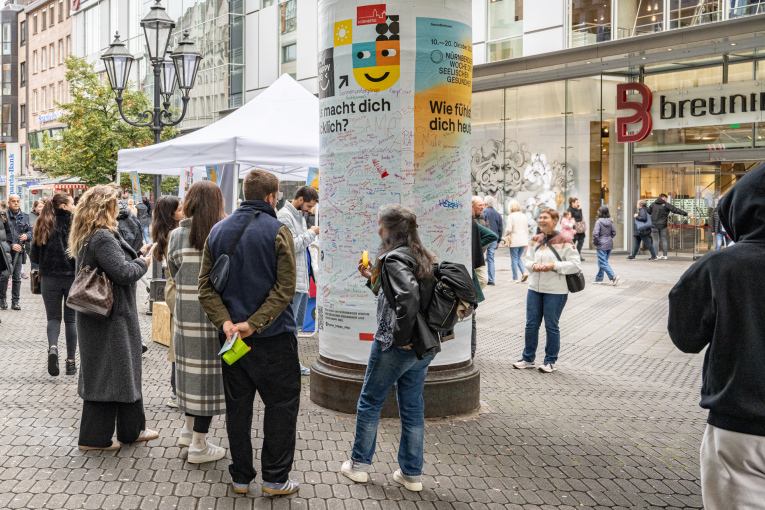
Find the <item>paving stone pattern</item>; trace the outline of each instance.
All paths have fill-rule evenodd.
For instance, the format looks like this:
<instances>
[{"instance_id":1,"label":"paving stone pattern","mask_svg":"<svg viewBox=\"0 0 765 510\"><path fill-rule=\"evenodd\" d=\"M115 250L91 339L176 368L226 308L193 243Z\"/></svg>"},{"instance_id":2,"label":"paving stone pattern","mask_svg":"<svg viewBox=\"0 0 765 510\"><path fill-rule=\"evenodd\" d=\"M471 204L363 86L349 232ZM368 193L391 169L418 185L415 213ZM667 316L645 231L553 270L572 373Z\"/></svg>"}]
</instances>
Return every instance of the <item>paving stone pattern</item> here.
<instances>
[{"instance_id":1,"label":"paving stone pattern","mask_svg":"<svg viewBox=\"0 0 765 510\"><path fill-rule=\"evenodd\" d=\"M677 352L666 334L667 292L690 261L632 262L614 256L614 267L625 279L619 287L589 285L584 292L571 296L561 319L563 339L558 372L548 375L529 370L513 370L510 364L520 358L523 342L526 285L510 283L509 259L503 249L498 254L498 284L487 291L488 301L479 308L479 346L476 361L482 371L482 408L475 416L430 421L426 424L424 492L410 493L393 482L400 426L396 420L383 420L379 431L378 450L369 484L354 484L338 473L341 463L348 458L354 435L356 418L323 409L309 402L308 379L304 378L293 477L303 484L298 495L275 499L260 497L259 477L248 496L235 495L229 486L228 458L199 466L188 464L173 435L183 423L181 413L165 406L169 392L169 365L164 347L153 342L144 357L144 395L148 426L160 431L160 439L114 452L81 452L76 449L81 402L76 393L76 377L63 376L48 377L45 360L45 315L41 297L30 295L24 284L21 312L1 311L0 355L4 361L0 384L0 508L130 509L417 510L464 510L610 508L701 508L698 450L706 414L697 406L702 358ZM317 338L300 338L302 363L310 363L318 354ZM223 419L215 417L211 431L212 440L228 447ZM256 449L262 445L262 403L257 405L253 434ZM595 272L594 254L583 265L590 282ZM144 336L150 337L150 317L140 313ZM542 331L538 359L543 359L544 335Z\"/></svg>"}]
</instances>

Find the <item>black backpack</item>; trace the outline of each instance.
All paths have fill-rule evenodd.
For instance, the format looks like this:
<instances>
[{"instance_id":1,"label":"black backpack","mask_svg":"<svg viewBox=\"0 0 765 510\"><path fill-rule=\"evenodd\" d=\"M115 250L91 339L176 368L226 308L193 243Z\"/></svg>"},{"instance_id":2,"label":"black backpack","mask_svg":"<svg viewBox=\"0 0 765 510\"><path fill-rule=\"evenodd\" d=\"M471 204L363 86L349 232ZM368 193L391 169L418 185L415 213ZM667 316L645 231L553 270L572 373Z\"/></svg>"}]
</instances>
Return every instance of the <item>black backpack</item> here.
<instances>
[{"instance_id":1,"label":"black backpack","mask_svg":"<svg viewBox=\"0 0 765 510\"><path fill-rule=\"evenodd\" d=\"M434 277L436 281L429 303L422 314L429 328L443 336L451 334L456 324L460 319L457 312L461 301L468 303L474 309L477 305L477 296L473 280L465 265L451 262L442 262L434 265Z\"/></svg>"}]
</instances>

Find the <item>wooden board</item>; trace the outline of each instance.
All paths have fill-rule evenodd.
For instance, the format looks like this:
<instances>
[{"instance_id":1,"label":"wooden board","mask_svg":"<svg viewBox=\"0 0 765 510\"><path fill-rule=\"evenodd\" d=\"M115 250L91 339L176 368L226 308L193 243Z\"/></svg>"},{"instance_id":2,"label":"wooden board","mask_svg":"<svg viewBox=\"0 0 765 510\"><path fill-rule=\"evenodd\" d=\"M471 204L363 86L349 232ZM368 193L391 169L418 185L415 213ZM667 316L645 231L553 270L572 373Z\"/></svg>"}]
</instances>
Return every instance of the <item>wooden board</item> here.
<instances>
[{"instance_id":1,"label":"wooden board","mask_svg":"<svg viewBox=\"0 0 765 510\"><path fill-rule=\"evenodd\" d=\"M166 346L170 346L171 336L171 318L169 308L165 302L153 302L152 329L152 340Z\"/></svg>"}]
</instances>

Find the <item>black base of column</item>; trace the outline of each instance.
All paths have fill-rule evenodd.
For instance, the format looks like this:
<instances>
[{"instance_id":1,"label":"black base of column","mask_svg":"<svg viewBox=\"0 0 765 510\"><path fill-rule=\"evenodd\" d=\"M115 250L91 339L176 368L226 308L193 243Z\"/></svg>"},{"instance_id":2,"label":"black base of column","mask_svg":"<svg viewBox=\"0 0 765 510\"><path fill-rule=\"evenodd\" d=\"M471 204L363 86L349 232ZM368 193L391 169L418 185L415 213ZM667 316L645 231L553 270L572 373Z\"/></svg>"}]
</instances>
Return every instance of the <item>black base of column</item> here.
<instances>
[{"instance_id":1,"label":"black base of column","mask_svg":"<svg viewBox=\"0 0 765 510\"><path fill-rule=\"evenodd\" d=\"M429 366L424 388L425 418L433 418L464 414L477 410L480 406L480 372L472 361L445 366ZM320 356L311 366L310 393L311 400L318 405L332 410L355 415L358 398L363 384L366 366L336 361ZM394 389L392 389L383 407L382 417L391 418L398 417L398 409Z\"/></svg>"}]
</instances>

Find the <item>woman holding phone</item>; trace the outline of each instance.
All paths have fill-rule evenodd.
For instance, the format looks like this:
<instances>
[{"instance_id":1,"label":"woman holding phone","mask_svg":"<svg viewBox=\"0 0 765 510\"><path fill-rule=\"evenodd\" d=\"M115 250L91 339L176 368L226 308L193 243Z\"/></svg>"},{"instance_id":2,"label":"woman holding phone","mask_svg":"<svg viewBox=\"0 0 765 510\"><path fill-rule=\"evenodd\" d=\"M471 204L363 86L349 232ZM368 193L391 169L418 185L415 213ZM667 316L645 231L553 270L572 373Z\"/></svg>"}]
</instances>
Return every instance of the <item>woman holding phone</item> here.
<instances>
[{"instance_id":1,"label":"woman holding phone","mask_svg":"<svg viewBox=\"0 0 765 510\"><path fill-rule=\"evenodd\" d=\"M219 187L212 181L201 181L192 185L187 193L183 208L186 217L170 235L167 258L168 271L176 286L176 296L173 316L175 327L173 338L175 358L178 408L185 413L185 426L179 430L178 446L188 447L188 462L196 464L220 460L227 454L225 449L210 442L206 438L213 416L224 414L226 410L220 358L218 354L220 347L217 328L210 322L198 299L198 282L205 243L213 226L225 217L223 196Z\"/></svg>"}]
</instances>

